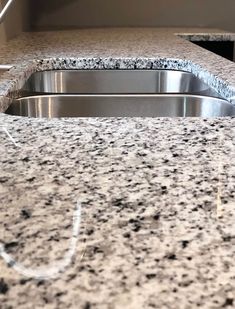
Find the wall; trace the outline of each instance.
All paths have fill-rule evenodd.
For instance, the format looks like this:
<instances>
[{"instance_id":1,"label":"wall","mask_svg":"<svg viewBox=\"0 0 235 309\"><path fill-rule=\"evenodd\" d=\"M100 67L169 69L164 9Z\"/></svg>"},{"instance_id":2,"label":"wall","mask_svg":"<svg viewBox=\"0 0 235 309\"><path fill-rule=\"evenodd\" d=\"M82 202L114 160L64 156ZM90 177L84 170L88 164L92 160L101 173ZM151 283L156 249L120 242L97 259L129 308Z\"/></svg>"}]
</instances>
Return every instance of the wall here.
<instances>
[{"instance_id":1,"label":"wall","mask_svg":"<svg viewBox=\"0 0 235 309\"><path fill-rule=\"evenodd\" d=\"M15 0L7 14L6 18L2 24L0 26L0 43L3 43L19 34L23 31L28 29L29 28L28 9L29 7L28 0ZM6 0L0 0L1 8L3 4L7 2Z\"/></svg>"},{"instance_id":2,"label":"wall","mask_svg":"<svg viewBox=\"0 0 235 309\"><path fill-rule=\"evenodd\" d=\"M52 29L57 29L74 27L115 26L199 26L214 27L228 30L235 31L235 0L37 0L31 2L31 24L33 28L37 30Z\"/></svg>"}]
</instances>

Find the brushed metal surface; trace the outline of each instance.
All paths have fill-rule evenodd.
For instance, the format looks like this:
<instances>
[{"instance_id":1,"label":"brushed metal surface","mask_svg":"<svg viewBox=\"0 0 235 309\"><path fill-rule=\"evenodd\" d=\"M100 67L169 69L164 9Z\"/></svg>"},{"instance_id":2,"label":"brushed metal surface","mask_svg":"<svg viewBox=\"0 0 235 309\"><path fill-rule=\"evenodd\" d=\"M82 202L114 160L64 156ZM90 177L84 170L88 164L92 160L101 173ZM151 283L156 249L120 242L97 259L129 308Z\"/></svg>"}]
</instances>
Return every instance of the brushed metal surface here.
<instances>
[{"instance_id":1,"label":"brushed metal surface","mask_svg":"<svg viewBox=\"0 0 235 309\"><path fill-rule=\"evenodd\" d=\"M47 93L48 94L101 94L135 94L140 93L145 94L149 93L153 94L164 93L189 93L213 96L220 96L201 80L191 73L182 71L166 70L54 70L33 73L22 89L25 96L26 95Z\"/></svg>"},{"instance_id":2,"label":"brushed metal surface","mask_svg":"<svg viewBox=\"0 0 235 309\"><path fill-rule=\"evenodd\" d=\"M194 95L171 95L167 94L163 95L159 94L155 95L148 95L50 95L26 97L14 100L6 112L7 114L32 117L45 117L49 118L60 117L209 117L230 116L234 115L234 106L225 100L209 97Z\"/></svg>"}]
</instances>

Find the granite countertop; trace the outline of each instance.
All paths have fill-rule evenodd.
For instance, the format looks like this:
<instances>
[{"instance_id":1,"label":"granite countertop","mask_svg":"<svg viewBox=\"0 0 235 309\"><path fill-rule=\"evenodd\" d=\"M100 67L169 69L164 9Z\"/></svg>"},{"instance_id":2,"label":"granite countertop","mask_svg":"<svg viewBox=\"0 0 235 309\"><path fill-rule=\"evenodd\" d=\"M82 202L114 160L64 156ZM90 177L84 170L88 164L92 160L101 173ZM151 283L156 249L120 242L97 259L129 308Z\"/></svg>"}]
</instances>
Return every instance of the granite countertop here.
<instances>
[{"instance_id":1,"label":"granite countertop","mask_svg":"<svg viewBox=\"0 0 235 309\"><path fill-rule=\"evenodd\" d=\"M235 119L230 117L210 119L184 118L100 118L34 119L8 116L1 112L0 138L1 142L0 160L1 164L0 187L0 308L175 308L233 308L235 304L235 266L234 262L235 246L235 169L233 165L235 158ZM0 64L12 63L14 68L0 76L1 111L7 108L9 94L20 87L32 72L46 69L67 68L171 68L191 71L216 89L223 97L230 99L235 93L235 63L222 58L191 43L189 39L235 40L235 34L211 29L147 29L90 29L57 32L27 33L11 41L0 49ZM81 221L78 227L80 213Z\"/></svg>"}]
</instances>

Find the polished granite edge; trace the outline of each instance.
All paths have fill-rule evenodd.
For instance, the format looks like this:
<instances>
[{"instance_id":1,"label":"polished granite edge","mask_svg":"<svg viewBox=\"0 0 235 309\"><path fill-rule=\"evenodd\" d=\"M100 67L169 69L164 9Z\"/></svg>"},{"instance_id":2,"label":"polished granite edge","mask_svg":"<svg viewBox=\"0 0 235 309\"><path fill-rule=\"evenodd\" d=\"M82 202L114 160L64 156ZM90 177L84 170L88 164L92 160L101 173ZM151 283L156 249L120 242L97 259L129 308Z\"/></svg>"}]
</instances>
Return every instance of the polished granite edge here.
<instances>
[{"instance_id":1,"label":"polished granite edge","mask_svg":"<svg viewBox=\"0 0 235 309\"><path fill-rule=\"evenodd\" d=\"M4 96L0 96L0 112L4 112L8 107L10 104L10 100Z\"/></svg>"},{"instance_id":2,"label":"polished granite edge","mask_svg":"<svg viewBox=\"0 0 235 309\"><path fill-rule=\"evenodd\" d=\"M123 28L104 29L89 29L65 31L30 33L24 33L19 37L10 41L7 45L3 46L0 51L0 63L12 63L14 67L0 76L0 96L11 96L20 89L31 74L36 71L55 69L166 69L184 70L191 72L200 78L211 87L215 89L222 97L228 100L235 95L235 79L234 75L235 67L234 63L199 47L187 40L191 36L200 39L202 38L212 40L233 40L235 34L215 29L201 28L152 28L148 29L142 28L133 29Z\"/></svg>"},{"instance_id":3,"label":"polished granite edge","mask_svg":"<svg viewBox=\"0 0 235 309\"><path fill-rule=\"evenodd\" d=\"M176 59L162 58L157 59L149 58L126 58L120 59L116 58L110 58L104 59L100 58L80 59L72 58L74 59L58 58L53 59L49 59L37 60L37 71L45 70L74 69L166 69L181 70L185 71L190 72L197 76L214 89L224 98L228 100L235 95L235 87L230 86L225 82L216 76L212 75L208 71L204 70L201 66L196 64L189 60Z\"/></svg>"},{"instance_id":4,"label":"polished granite edge","mask_svg":"<svg viewBox=\"0 0 235 309\"><path fill-rule=\"evenodd\" d=\"M217 32L207 33L201 32L203 33L176 33L177 36L188 40L191 41L230 41L234 42L235 40L235 34L233 33L225 33Z\"/></svg>"}]
</instances>

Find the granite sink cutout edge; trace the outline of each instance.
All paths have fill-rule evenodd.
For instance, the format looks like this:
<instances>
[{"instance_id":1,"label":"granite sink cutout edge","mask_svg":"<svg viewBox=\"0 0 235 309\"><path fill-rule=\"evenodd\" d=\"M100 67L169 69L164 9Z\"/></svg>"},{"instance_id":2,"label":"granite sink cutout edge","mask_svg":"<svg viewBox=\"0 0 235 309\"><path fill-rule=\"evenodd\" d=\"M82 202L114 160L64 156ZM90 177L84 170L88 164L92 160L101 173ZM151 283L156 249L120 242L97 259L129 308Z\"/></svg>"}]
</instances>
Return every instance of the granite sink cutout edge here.
<instances>
[{"instance_id":1,"label":"granite sink cutout edge","mask_svg":"<svg viewBox=\"0 0 235 309\"><path fill-rule=\"evenodd\" d=\"M16 95L20 88L22 88L27 79L34 73L38 71L53 70L65 70L94 69L98 70L111 69L135 69L139 70L144 69L165 69L180 70L192 73L199 78L209 86L216 90L221 96L229 101L235 96L235 86L230 86L227 82L212 74L199 65L187 59L159 58L112 58L114 57L106 58L63 58L59 57L57 58L49 58L37 59L23 62L21 65L15 66L2 77L4 78L0 82L0 112L4 112L10 104L9 98Z\"/></svg>"}]
</instances>

